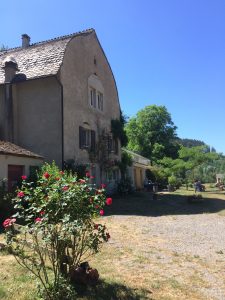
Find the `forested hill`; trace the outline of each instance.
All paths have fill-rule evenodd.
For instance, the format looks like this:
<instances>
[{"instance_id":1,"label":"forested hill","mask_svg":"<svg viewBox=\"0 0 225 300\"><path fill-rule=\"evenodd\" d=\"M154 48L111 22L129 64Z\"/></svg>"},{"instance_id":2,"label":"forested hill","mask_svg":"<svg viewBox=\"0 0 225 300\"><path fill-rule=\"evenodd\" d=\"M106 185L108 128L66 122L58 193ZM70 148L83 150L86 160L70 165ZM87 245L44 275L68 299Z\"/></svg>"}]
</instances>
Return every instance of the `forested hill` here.
<instances>
[{"instance_id":1,"label":"forested hill","mask_svg":"<svg viewBox=\"0 0 225 300\"><path fill-rule=\"evenodd\" d=\"M190 147L201 146L206 146L206 144L202 141L194 139L190 139L186 138L182 139L183 138L177 138L178 143L183 145L185 147L192 148Z\"/></svg>"}]
</instances>

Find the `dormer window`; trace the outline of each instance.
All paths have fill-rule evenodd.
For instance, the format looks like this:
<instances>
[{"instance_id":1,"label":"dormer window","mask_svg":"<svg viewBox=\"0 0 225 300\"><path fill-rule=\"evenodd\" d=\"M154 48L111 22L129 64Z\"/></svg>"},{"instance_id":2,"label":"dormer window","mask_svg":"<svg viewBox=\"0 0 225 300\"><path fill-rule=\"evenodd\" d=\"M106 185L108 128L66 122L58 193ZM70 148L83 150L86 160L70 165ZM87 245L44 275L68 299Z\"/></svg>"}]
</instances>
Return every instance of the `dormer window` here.
<instances>
[{"instance_id":1,"label":"dormer window","mask_svg":"<svg viewBox=\"0 0 225 300\"><path fill-rule=\"evenodd\" d=\"M88 78L88 95L89 105L99 111L103 112L104 108L104 89L102 84L97 75L93 74Z\"/></svg>"}]
</instances>

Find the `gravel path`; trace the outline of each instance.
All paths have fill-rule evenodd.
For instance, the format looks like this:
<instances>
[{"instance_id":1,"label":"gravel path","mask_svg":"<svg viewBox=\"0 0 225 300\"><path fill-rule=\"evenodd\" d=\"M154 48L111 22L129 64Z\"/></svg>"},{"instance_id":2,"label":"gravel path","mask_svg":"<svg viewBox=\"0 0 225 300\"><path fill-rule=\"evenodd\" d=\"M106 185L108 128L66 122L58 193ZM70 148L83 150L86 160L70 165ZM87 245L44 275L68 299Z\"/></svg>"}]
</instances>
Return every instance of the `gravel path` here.
<instances>
[{"instance_id":1,"label":"gravel path","mask_svg":"<svg viewBox=\"0 0 225 300\"><path fill-rule=\"evenodd\" d=\"M146 264L146 274L153 272L159 277L164 278L174 278L183 285L191 285L191 288L203 297L199 299L216 300L225 300L225 218L213 213L207 214L178 215L172 215L154 217L150 216L115 216L111 217L112 223L117 223L126 230L130 231L130 239L126 240L124 236L122 247L129 247L133 252L134 257L144 257L149 260L149 264ZM121 249L121 238L116 241L112 239L112 244L117 245ZM112 236L117 235L116 231L112 232ZM132 261L125 263L132 265ZM145 241L145 243L137 241Z\"/></svg>"}]
</instances>

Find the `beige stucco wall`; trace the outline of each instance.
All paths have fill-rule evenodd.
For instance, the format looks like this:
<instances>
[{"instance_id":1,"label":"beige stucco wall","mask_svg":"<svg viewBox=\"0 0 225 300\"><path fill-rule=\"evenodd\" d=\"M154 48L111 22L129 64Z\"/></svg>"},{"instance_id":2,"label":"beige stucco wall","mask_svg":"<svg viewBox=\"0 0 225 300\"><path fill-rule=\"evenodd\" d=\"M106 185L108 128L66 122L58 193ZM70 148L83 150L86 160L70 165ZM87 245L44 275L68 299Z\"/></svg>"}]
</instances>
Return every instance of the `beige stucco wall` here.
<instances>
[{"instance_id":1,"label":"beige stucco wall","mask_svg":"<svg viewBox=\"0 0 225 300\"><path fill-rule=\"evenodd\" d=\"M61 142L62 138L61 115L61 88L56 78L52 77L35 80L32 80L15 84L13 86L14 121L14 143L42 156L48 161L55 160L58 165L61 166L62 156L62 151Z\"/></svg>"},{"instance_id":2,"label":"beige stucco wall","mask_svg":"<svg viewBox=\"0 0 225 300\"><path fill-rule=\"evenodd\" d=\"M84 123L88 123L90 128L96 131L96 137L100 134L103 129L110 130L111 124L111 119L119 118L120 114L120 109L117 91L114 79L112 73L105 56L97 40L95 33L90 34L92 35L75 37L70 42L67 47L59 76L63 85L64 107L64 146L65 160L71 158L76 160L80 163L87 163L89 160L89 156L86 150L79 149L79 126L83 126ZM88 87L88 81L93 74L101 82L104 93L104 111L102 112L92 107L89 102ZM119 155L114 158L120 159L120 150ZM96 64L94 63L94 59L96 60Z\"/></svg>"},{"instance_id":3,"label":"beige stucco wall","mask_svg":"<svg viewBox=\"0 0 225 300\"><path fill-rule=\"evenodd\" d=\"M29 175L29 167L32 166L40 166L43 162L43 160L41 159L37 159L26 157L18 156L6 155L0 154L0 180L1 180L8 177L8 165L20 165L24 166L24 175L30 176Z\"/></svg>"}]
</instances>

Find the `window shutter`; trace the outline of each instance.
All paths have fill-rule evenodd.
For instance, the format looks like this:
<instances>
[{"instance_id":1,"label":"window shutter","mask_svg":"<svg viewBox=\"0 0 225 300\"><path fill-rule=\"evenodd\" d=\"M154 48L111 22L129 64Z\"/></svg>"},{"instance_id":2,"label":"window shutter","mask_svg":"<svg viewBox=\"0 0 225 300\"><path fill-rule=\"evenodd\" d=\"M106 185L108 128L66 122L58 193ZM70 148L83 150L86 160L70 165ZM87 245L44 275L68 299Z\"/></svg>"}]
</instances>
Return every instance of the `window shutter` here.
<instances>
[{"instance_id":1,"label":"window shutter","mask_svg":"<svg viewBox=\"0 0 225 300\"><path fill-rule=\"evenodd\" d=\"M95 151L95 146L96 142L95 139L96 141L95 135L95 131L91 130L91 151Z\"/></svg>"},{"instance_id":2,"label":"window shutter","mask_svg":"<svg viewBox=\"0 0 225 300\"><path fill-rule=\"evenodd\" d=\"M82 149L83 149L84 143L84 130L80 125L79 128L79 148Z\"/></svg>"}]
</instances>

